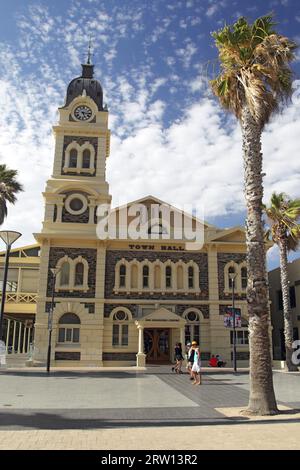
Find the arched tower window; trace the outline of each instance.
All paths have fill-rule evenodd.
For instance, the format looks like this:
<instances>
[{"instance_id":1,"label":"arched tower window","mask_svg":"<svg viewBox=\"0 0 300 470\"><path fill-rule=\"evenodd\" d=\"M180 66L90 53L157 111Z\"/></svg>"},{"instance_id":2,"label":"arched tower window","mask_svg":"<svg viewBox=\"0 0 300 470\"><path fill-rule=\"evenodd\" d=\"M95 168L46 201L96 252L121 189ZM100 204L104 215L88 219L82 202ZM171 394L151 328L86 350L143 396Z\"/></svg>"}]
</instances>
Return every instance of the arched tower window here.
<instances>
[{"instance_id":1,"label":"arched tower window","mask_svg":"<svg viewBox=\"0 0 300 470\"><path fill-rule=\"evenodd\" d=\"M62 264L60 272L60 286L68 286L70 282L70 265L67 261Z\"/></svg>"},{"instance_id":2,"label":"arched tower window","mask_svg":"<svg viewBox=\"0 0 300 470\"><path fill-rule=\"evenodd\" d=\"M90 157L91 159L90 151L89 149L85 149L83 152L82 161L82 168L86 169L90 168Z\"/></svg>"},{"instance_id":3,"label":"arched tower window","mask_svg":"<svg viewBox=\"0 0 300 470\"><path fill-rule=\"evenodd\" d=\"M72 168L76 168L77 166L77 161L78 153L76 149L71 149L70 152L69 163L69 167Z\"/></svg>"},{"instance_id":4,"label":"arched tower window","mask_svg":"<svg viewBox=\"0 0 300 470\"><path fill-rule=\"evenodd\" d=\"M75 269L75 280L74 284L75 286L79 286L83 285L84 279L84 266L82 262L80 262L76 264Z\"/></svg>"}]
</instances>

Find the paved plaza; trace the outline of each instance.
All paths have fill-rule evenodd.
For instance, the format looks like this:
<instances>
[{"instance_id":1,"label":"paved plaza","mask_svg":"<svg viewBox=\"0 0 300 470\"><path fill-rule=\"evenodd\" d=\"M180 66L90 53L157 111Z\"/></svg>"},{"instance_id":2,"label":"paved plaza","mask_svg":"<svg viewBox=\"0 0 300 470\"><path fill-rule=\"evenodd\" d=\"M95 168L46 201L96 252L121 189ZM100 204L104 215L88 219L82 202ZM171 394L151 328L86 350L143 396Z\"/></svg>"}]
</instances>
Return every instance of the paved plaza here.
<instances>
[{"instance_id":1,"label":"paved plaza","mask_svg":"<svg viewBox=\"0 0 300 470\"><path fill-rule=\"evenodd\" d=\"M285 448L298 448L300 439L300 374L274 373L275 393L283 414L274 417L250 418L239 415L239 411L248 404L248 372L241 372L234 376L231 372L208 370L204 372L202 386L193 386L187 374L177 375L167 366L150 366L146 371L133 369L119 370L53 370L49 377L44 370L26 369L0 371L0 449L13 448L67 448L112 449L112 435L115 449L125 449L188 449L191 442L186 438L193 430L194 448L217 448L223 444L228 448L234 448L242 440L246 448L271 448L281 438L281 445ZM264 440L259 439L260 432L264 433ZM248 440L247 435L252 435L252 440ZM196 436L202 436L200 442ZM224 439L228 434L232 437Z\"/></svg>"}]
</instances>

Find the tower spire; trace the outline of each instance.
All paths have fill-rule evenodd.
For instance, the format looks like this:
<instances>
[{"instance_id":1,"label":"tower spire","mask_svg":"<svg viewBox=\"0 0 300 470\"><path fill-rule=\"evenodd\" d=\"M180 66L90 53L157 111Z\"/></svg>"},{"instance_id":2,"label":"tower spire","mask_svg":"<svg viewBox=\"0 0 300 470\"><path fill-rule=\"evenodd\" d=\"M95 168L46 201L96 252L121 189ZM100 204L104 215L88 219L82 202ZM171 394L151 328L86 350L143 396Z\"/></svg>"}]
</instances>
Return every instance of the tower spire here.
<instances>
[{"instance_id":1,"label":"tower spire","mask_svg":"<svg viewBox=\"0 0 300 470\"><path fill-rule=\"evenodd\" d=\"M88 51L87 64L89 64L90 66L91 62L91 54L92 56L91 51L91 36L90 34L89 40Z\"/></svg>"}]
</instances>

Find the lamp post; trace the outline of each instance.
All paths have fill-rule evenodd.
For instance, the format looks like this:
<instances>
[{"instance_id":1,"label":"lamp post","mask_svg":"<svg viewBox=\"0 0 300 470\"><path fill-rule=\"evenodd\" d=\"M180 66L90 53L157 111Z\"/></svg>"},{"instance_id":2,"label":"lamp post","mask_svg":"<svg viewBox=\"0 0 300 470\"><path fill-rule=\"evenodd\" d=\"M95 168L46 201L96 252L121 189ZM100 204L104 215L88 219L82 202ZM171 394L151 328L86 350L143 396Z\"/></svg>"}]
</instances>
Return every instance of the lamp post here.
<instances>
[{"instance_id":1,"label":"lamp post","mask_svg":"<svg viewBox=\"0 0 300 470\"><path fill-rule=\"evenodd\" d=\"M6 347L4 341L2 340L3 328L3 321L5 304L6 296L6 289L7 279L8 273L9 259L11 248L13 244L21 235L21 233L14 231L0 231L0 237L6 245L6 251L4 271L2 290L1 304L0 311L0 356L4 357L3 362L5 366L5 361ZM2 362L0 359L0 367Z\"/></svg>"},{"instance_id":2,"label":"lamp post","mask_svg":"<svg viewBox=\"0 0 300 470\"><path fill-rule=\"evenodd\" d=\"M232 290L232 303L233 323L233 365L234 373L238 372L237 371L236 351L236 317L235 312L234 295L235 279L237 275L237 273L236 272L232 272L228 274L231 280Z\"/></svg>"},{"instance_id":3,"label":"lamp post","mask_svg":"<svg viewBox=\"0 0 300 470\"><path fill-rule=\"evenodd\" d=\"M52 328L53 324L54 297L55 291L56 277L58 273L60 270L60 268L50 268L50 270L52 274L52 296L50 309L48 319L48 341L47 362L47 372L49 375L50 371L51 353Z\"/></svg>"}]
</instances>

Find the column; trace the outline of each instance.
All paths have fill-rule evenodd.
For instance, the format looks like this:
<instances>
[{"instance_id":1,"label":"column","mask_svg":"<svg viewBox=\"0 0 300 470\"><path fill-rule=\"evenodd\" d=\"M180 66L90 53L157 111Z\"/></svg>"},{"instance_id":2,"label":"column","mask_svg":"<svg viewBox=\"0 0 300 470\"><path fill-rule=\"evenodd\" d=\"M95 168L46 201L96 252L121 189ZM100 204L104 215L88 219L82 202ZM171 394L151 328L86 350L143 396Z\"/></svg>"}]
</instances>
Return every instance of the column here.
<instances>
[{"instance_id":1,"label":"column","mask_svg":"<svg viewBox=\"0 0 300 470\"><path fill-rule=\"evenodd\" d=\"M59 202L58 204L57 202L57 213L56 222L61 223L62 221L62 211L64 204L63 202Z\"/></svg>"},{"instance_id":2,"label":"column","mask_svg":"<svg viewBox=\"0 0 300 470\"><path fill-rule=\"evenodd\" d=\"M22 346L22 353L26 352L25 351L26 343L26 337L27 329L24 325L23 343Z\"/></svg>"},{"instance_id":3,"label":"column","mask_svg":"<svg viewBox=\"0 0 300 470\"><path fill-rule=\"evenodd\" d=\"M136 355L137 359L137 364L136 362L137 367L145 367L146 357L146 356L144 353L144 327L140 325L138 325L139 336L138 345L138 354Z\"/></svg>"},{"instance_id":4,"label":"column","mask_svg":"<svg viewBox=\"0 0 300 470\"><path fill-rule=\"evenodd\" d=\"M13 353L15 353L15 345L16 329L17 323L18 322L14 321L13 334L12 352Z\"/></svg>"},{"instance_id":5,"label":"column","mask_svg":"<svg viewBox=\"0 0 300 470\"><path fill-rule=\"evenodd\" d=\"M185 328L184 326L180 328L180 343L181 341L183 351L184 351L185 345Z\"/></svg>"},{"instance_id":6,"label":"column","mask_svg":"<svg viewBox=\"0 0 300 470\"><path fill-rule=\"evenodd\" d=\"M19 322L18 340L18 346L17 353L18 353L22 352L20 351L21 339L22 328L22 324L23 323Z\"/></svg>"},{"instance_id":7,"label":"column","mask_svg":"<svg viewBox=\"0 0 300 470\"><path fill-rule=\"evenodd\" d=\"M96 202L96 198L91 196L87 199L89 199L89 224L95 224L95 214Z\"/></svg>"},{"instance_id":8,"label":"column","mask_svg":"<svg viewBox=\"0 0 300 470\"><path fill-rule=\"evenodd\" d=\"M9 318L7 321L7 327L6 342L6 353L8 353L9 340L10 332L10 325L11 321Z\"/></svg>"}]
</instances>

